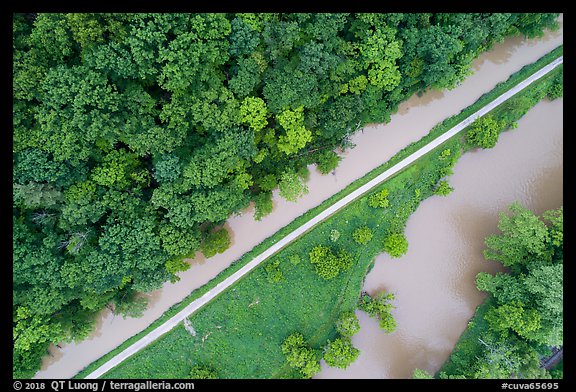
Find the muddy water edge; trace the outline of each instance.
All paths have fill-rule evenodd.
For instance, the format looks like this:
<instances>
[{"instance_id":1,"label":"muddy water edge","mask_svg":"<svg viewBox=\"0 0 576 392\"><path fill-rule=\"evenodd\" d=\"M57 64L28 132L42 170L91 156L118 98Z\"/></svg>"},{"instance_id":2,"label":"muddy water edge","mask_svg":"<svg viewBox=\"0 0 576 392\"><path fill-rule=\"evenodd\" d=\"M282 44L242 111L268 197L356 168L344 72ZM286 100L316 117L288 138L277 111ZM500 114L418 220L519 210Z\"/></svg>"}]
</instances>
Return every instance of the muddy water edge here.
<instances>
[{"instance_id":1,"label":"muddy water edge","mask_svg":"<svg viewBox=\"0 0 576 392\"><path fill-rule=\"evenodd\" d=\"M351 139L356 147L344 153L342 162L333 174L322 176L312 166L308 183L309 193L294 203L287 202L274 193L274 211L260 221L253 220L253 207L227 220L226 227L231 234L232 244L227 251L207 260L199 253L190 261L191 269L179 275L181 279L178 283L165 283L161 289L147 294L150 299L149 307L140 319L116 317L107 309L103 310L98 317L96 330L91 336L82 342L49 347L50 355L44 358L41 369L34 378L70 378L92 362L113 349L130 337L144 329L173 305L179 302L195 289L205 284L250 249L309 209L318 205L323 201L369 171L383 163L408 144L421 138L437 123L461 110L474 102L482 95L525 65L533 62L563 42L562 29L547 33L541 40L525 40L518 37L506 40L478 58L473 64L474 73L455 89L448 91L430 91L418 96L414 96L399 106L398 112L392 116L389 124L370 125L357 132ZM379 373L360 377L381 377Z\"/></svg>"}]
</instances>

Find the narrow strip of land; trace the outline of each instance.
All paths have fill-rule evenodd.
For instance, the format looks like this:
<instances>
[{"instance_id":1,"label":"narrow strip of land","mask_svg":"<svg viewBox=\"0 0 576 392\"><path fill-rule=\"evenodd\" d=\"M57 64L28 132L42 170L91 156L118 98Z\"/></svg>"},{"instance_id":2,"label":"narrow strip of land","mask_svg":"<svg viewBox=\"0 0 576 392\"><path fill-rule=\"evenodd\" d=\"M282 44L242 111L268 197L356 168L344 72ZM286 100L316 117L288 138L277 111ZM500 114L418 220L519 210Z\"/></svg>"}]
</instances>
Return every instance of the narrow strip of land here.
<instances>
[{"instance_id":1,"label":"narrow strip of land","mask_svg":"<svg viewBox=\"0 0 576 392\"><path fill-rule=\"evenodd\" d=\"M484 115L564 62L561 56L492 101L443 134L399 162L370 181L341 199L290 233L246 264L233 274L218 284L211 290L191 303L177 314L92 372L85 378L90 379L98 378L126 359L145 347L170 330L187 317L205 305L261 263L318 224L363 195L382 182L386 180L411 164L461 131L478 118Z\"/></svg>"}]
</instances>

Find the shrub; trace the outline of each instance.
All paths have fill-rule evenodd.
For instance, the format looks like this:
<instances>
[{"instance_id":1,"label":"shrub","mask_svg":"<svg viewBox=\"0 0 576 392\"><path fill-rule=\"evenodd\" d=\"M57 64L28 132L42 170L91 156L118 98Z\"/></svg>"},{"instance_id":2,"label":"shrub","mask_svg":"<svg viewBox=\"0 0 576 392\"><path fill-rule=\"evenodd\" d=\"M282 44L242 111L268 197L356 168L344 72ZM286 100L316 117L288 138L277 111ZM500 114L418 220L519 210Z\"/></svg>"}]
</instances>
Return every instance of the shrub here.
<instances>
[{"instance_id":1,"label":"shrub","mask_svg":"<svg viewBox=\"0 0 576 392\"><path fill-rule=\"evenodd\" d=\"M386 238L384 242L384 250L393 258L398 258L405 254L408 248L408 244L407 240L404 235L405 234L399 233L393 233Z\"/></svg>"},{"instance_id":2,"label":"shrub","mask_svg":"<svg viewBox=\"0 0 576 392\"><path fill-rule=\"evenodd\" d=\"M366 293L362 295L358 305L359 309L368 313L370 317L376 317L379 321L379 327L388 333L394 332L396 328L396 322L390 312L395 307L390 303L395 298L394 294L382 292L373 298Z\"/></svg>"},{"instance_id":3,"label":"shrub","mask_svg":"<svg viewBox=\"0 0 576 392\"><path fill-rule=\"evenodd\" d=\"M286 356L286 360L289 365L290 366L301 371L305 377L309 378L320 371L320 364L313 349L306 344L303 335L300 333L294 333L285 339L281 346L282 353Z\"/></svg>"},{"instance_id":4,"label":"shrub","mask_svg":"<svg viewBox=\"0 0 576 392\"><path fill-rule=\"evenodd\" d=\"M353 240L354 239L358 244L365 245L372 239L373 235L372 230L366 226L362 226L364 227L358 228L352 233Z\"/></svg>"},{"instance_id":5,"label":"shrub","mask_svg":"<svg viewBox=\"0 0 576 392\"><path fill-rule=\"evenodd\" d=\"M347 337L351 337L357 333L360 329L359 321L356 315L353 311L349 311L341 314L336 324L336 329L342 336Z\"/></svg>"},{"instance_id":6,"label":"shrub","mask_svg":"<svg viewBox=\"0 0 576 392\"><path fill-rule=\"evenodd\" d=\"M442 196L446 196L451 193L454 189L449 184L446 180L442 180L438 185L434 191L434 194Z\"/></svg>"},{"instance_id":7,"label":"shrub","mask_svg":"<svg viewBox=\"0 0 576 392\"><path fill-rule=\"evenodd\" d=\"M337 276L341 271L346 270L351 267L354 261L353 256L345 250L341 250L336 256L330 247L322 245L315 246L309 253L310 261L314 265L319 276L327 280L331 279Z\"/></svg>"},{"instance_id":8,"label":"shrub","mask_svg":"<svg viewBox=\"0 0 576 392\"><path fill-rule=\"evenodd\" d=\"M492 116L488 115L475 120L466 136L466 140L472 145L486 149L494 147L498 140L500 131L502 131L506 125L506 121L497 121Z\"/></svg>"},{"instance_id":9,"label":"shrub","mask_svg":"<svg viewBox=\"0 0 576 392\"><path fill-rule=\"evenodd\" d=\"M338 338L333 341L329 341L325 348L324 359L327 364L332 367L346 368L358 358L359 350L352 345L351 339L346 337L344 338Z\"/></svg>"},{"instance_id":10,"label":"shrub","mask_svg":"<svg viewBox=\"0 0 576 392\"><path fill-rule=\"evenodd\" d=\"M265 270L267 274L267 278L270 283L276 283L282 280L283 276L282 272L279 266L280 264L280 260L271 260L266 264L265 269Z\"/></svg>"},{"instance_id":11,"label":"shrub","mask_svg":"<svg viewBox=\"0 0 576 392\"><path fill-rule=\"evenodd\" d=\"M389 206L389 201L387 198L388 194L389 196L389 191L386 189L384 189L380 191L375 193L370 196L368 202L369 206L370 206L374 208L384 208Z\"/></svg>"},{"instance_id":12,"label":"shrub","mask_svg":"<svg viewBox=\"0 0 576 392\"><path fill-rule=\"evenodd\" d=\"M341 233L336 229L332 229L330 232L330 241L335 242L340 238Z\"/></svg>"},{"instance_id":13,"label":"shrub","mask_svg":"<svg viewBox=\"0 0 576 392\"><path fill-rule=\"evenodd\" d=\"M218 378L215 372L211 369L205 366L199 365L194 365L191 370L189 376L189 378L194 379L216 379Z\"/></svg>"},{"instance_id":14,"label":"shrub","mask_svg":"<svg viewBox=\"0 0 576 392\"><path fill-rule=\"evenodd\" d=\"M301 259L299 255L297 254L293 254L288 257L288 258L291 264L294 265L298 265L301 261Z\"/></svg>"}]
</instances>

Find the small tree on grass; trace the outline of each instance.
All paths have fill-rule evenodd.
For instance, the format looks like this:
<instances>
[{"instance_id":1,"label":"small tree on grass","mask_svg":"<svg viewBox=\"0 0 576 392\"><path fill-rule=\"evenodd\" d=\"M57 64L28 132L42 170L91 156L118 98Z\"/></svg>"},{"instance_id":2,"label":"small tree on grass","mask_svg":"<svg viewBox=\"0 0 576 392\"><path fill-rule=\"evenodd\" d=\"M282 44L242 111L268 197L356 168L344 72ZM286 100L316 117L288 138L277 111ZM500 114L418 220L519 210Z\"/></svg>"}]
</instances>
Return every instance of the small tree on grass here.
<instances>
[{"instance_id":1,"label":"small tree on grass","mask_svg":"<svg viewBox=\"0 0 576 392\"><path fill-rule=\"evenodd\" d=\"M189 378L194 379L217 379L217 376L215 372L211 369L205 366L201 365L194 365L191 369L189 376Z\"/></svg>"},{"instance_id":2,"label":"small tree on grass","mask_svg":"<svg viewBox=\"0 0 576 392\"><path fill-rule=\"evenodd\" d=\"M388 194L389 196L389 191L386 189L382 189L382 190L373 194L369 197L368 202L369 206L370 206L374 208L384 208L389 206L389 201L387 198Z\"/></svg>"},{"instance_id":3,"label":"small tree on grass","mask_svg":"<svg viewBox=\"0 0 576 392\"><path fill-rule=\"evenodd\" d=\"M497 121L492 116L488 115L475 120L466 136L467 141L471 144L485 149L494 147L498 140L500 131L506 126L506 121Z\"/></svg>"},{"instance_id":4,"label":"small tree on grass","mask_svg":"<svg viewBox=\"0 0 576 392\"><path fill-rule=\"evenodd\" d=\"M446 180L441 180L438 185L434 191L434 194L442 196L446 196L451 193L454 189L449 184Z\"/></svg>"},{"instance_id":5,"label":"small tree on grass","mask_svg":"<svg viewBox=\"0 0 576 392\"><path fill-rule=\"evenodd\" d=\"M382 292L373 298L368 293L363 293L359 302L358 308L367 313L372 317L376 317L379 321L379 327L388 333L394 332L396 328L396 322L391 314L391 310L395 307L390 302L395 299L394 294Z\"/></svg>"},{"instance_id":6,"label":"small tree on grass","mask_svg":"<svg viewBox=\"0 0 576 392\"><path fill-rule=\"evenodd\" d=\"M325 348L324 359L329 366L345 369L356 360L359 354L359 350L352 345L351 339L347 337L338 338L333 341L329 341Z\"/></svg>"},{"instance_id":7,"label":"small tree on grass","mask_svg":"<svg viewBox=\"0 0 576 392\"><path fill-rule=\"evenodd\" d=\"M314 266L319 276L327 280L331 279L337 276L341 271L346 270L352 266L353 262L353 256L348 252L342 249L336 256L330 247L322 245L317 245L309 253L310 261Z\"/></svg>"},{"instance_id":8,"label":"small tree on grass","mask_svg":"<svg viewBox=\"0 0 576 392\"><path fill-rule=\"evenodd\" d=\"M286 356L287 363L292 367L301 371L306 378L310 378L320 371L320 364L316 354L312 348L307 345L302 334L300 333L294 333L285 339L281 346L282 353Z\"/></svg>"},{"instance_id":9,"label":"small tree on grass","mask_svg":"<svg viewBox=\"0 0 576 392\"><path fill-rule=\"evenodd\" d=\"M268 281L272 283L276 283L281 281L283 277L282 270L281 272L280 265L280 260L272 260L267 263L265 267L265 270L267 274Z\"/></svg>"},{"instance_id":10,"label":"small tree on grass","mask_svg":"<svg viewBox=\"0 0 576 392\"><path fill-rule=\"evenodd\" d=\"M353 311L349 311L341 314L336 324L336 329L342 336L347 337L351 337L357 333L360 329L359 321L356 315Z\"/></svg>"},{"instance_id":11,"label":"small tree on grass","mask_svg":"<svg viewBox=\"0 0 576 392\"><path fill-rule=\"evenodd\" d=\"M217 254L225 251L230 245L230 241L229 234L227 230L223 228L223 229L217 231L209 234L201 245L201 250L205 257L209 258Z\"/></svg>"},{"instance_id":12,"label":"small tree on grass","mask_svg":"<svg viewBox=\"0 0 576 392\"><path fill-rule=\"evenodd\" d=\"M384 244L384 249L390 256L394 258L398 258L407 253L408 246L408 242L403 233L393 233L385 239Z\"/></svg>"},{"instance_id":13,"label":"small tree on grass","mask_svg":"<svg viewBox=\"0 0 576 392\"><path fill-rule=\"evenodd\" d=\"M364 226L360 228L357 228L352 234L353 239L359 244L364 245L365 245L372 239L373 235L372 231L369 227Z\"/></svg>"}]
</instances>

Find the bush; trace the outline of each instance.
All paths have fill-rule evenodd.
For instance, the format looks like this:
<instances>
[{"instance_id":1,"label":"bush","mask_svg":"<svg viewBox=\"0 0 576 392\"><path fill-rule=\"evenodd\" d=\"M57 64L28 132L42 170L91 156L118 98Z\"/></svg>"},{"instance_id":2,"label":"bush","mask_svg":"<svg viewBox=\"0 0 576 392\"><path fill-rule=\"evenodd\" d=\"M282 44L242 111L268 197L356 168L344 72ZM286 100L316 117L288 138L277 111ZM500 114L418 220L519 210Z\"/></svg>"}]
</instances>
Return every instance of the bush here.
<instances>
[{"instance_id":1,"label":"bush","mask_svg":"<svg viewBox=\"0 0 576 392\"><path fill-rule=\"evenodd\" d=\"M293 254L288 257L288 258L291 264L294 265L298 265L301 261L301 259L299 255L297 254Z\"/></svg>"},{"instance_id":2,"label":"bush","mask_svg":"<svg viewBox=\"0 0 576 392\"><path fill-rule=\"evenodd\" d=\"M215 372L211 369L205 366L199 365L194 365L191 370L190 373L189 378L194 379L216 379L218 378Z\"/></svg>"},{"instance_id":3,"label":"bush","mask_svg":"<svg viewBox=\"0 0 576 392\"><path fill-rule=\"evenodd\" d=\"M322 245L318 245L309 252L310 262L315 265L316 271L319 276L327 280L331 279L337 276L341 271L346 270L352 266L353 262L353 257L349 252L342 250L336 255L333 253L331 248Z\"/></svg>"},{"instance_id":4,"label":"bush","mask_svg":"<svg viewBox=\"0 0 576 392\"><path fill-rule=\"evenodd\" d=\"M502 131L506 125L506 121L497 121L489 114L474 121L466 135L466 140L472 145L486 149L494 147L498 140L500 131Z\"/></svg>"},{"instance_id":5,"label":"bush","mask_svg":"<svg viewBox=\"0 0 576 392\"><path fill-rule=\"evenodd\" d=\"M347 337L351 337L360 331L360 327L359 322L356 315L353 311L349 311L341 314L336 324L336 329L342 336Z\"/></svg>"},{"instance_id":6,"label":"bush","mask_svg":"<svg viewBox=\"0 0 576 392\"><path fill-rule=\"evenodd\" d=\"M393 258L398 258L407 253L408 245L407 239L405 238L404 234L400 233L394 233L387 237L384 242L384 250Z\"/></svg>"},{"instance_id":7,"label":"bush","mask_svg":"<svg viewBox=\"0 0 576 392\"><path fill-rule=\"evenodd\" d=\"M330 232L330 241L335 242L340 238L341 233L336 229L332 229Z\"/></svg>"},{"instance_id":8,"label":"bush","mask_svg":"<svg viewBox=\"0 0 576 392\"><path fill-rule=\"evenodd\" d=\"M369 206L370 206L374 208L384 208L389 206L389 201L387 198L388 194L389 196L389 191L386 189L384 189L380 191L375 193L370 196L368 202Z\"/></svg>"},{"instance_id":9,"label":"bush","mask_svg":"<svg viewBox=\"0 0 576 392\"><path fill-rule=\"evenodd\" d=\"M364 245L365 245L372 239L373 235L372 230L366 226L363 227L359 228L357 228L352 234L353 239L359 244Z\"/></svg>"},{"instance_id":10,"label":"bush","mask_svg":"<svg viewBox=\"0 0 576 392\"><path fill-rule=\"evenodd\" d=\"M391 310L395 307L390 302L395 299L394 294L382 292L373 298L366 293L362 295L358 305L359 309L368 313L370 317L376 317L379 321L379 327L388 333L394 332L396 328L396 322L391 314Z\"/></svg>"},{"instance_id":11,"label":"bush","mask_svg":"<svg viewBox=\"0 0 576 392\"><path fill-rule=\"evenodd\" d=\"M449 184L446 180L442 180L438 185L434 191L434 194L442 196L446 196L451 193L454 189Z\"/></svg>"},{"instance_id":12,"label":"bush","mask_svg":"<svg viewBox=\"0 0 576 392\"><path fill-rule=\"evenodd\" d=\"M320 363L313 349L306 344L303 335L300 333L294 333L285 339L281 346L282 353L286 356L286 360L289 365L290 366L299 370L305 377L309 378L311 377L320 371Z\"/></svg>"},{"instance_id":13,"label":"bush","mask_svg":"<svg viewBox=\"0 0 576 392\"><path fill-rule=\"evenodd\" d=\"M332 367L336 367L344 369L356 360L359 354L359 350L352 345L351 339L346 337L344 338L338 338L333 341L329 341L325 348L324 359L327 364Z\"/></svg>"},{"instance_id":14,"label":"bush","mask_svg":"<svg viewBox=\"0 0 576 392\"><path fill-rule=\"evenodd\" d=\"M267 274L267 278L270 283L275 283L279 282L283 279L283 275L281 270L279 266L280 264L280 260L271 260L266 264L265 269L265 270Z\"/></svg>"}]
</instances>

